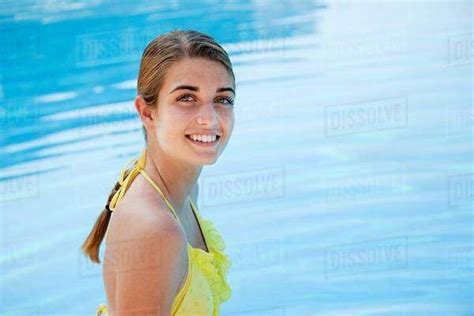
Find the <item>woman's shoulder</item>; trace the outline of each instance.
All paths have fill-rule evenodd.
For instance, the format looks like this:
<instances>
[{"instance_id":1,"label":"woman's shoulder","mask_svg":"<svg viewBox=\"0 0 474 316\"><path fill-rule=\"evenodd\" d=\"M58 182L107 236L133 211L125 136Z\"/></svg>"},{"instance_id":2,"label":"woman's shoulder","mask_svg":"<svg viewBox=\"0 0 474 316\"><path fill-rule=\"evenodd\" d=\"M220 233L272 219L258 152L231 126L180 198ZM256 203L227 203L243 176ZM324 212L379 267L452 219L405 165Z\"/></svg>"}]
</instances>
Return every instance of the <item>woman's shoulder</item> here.
<instances>
[{"instance_id":1,"label":"woman's shoulder","mask_svg":"<svg viewBox=\"0 0 474 316\"><path fill-rule=\"evenodd\" d=\"M168 262L174 262L179 266L176 277L180 280L185 273L188 258L186 238L170 214L166 214L163 210L159 210L153 209L154 213L142 207L130 206L126 209L126 205L122 205L113 216L115 221L110 223L109 233L110 235L107 241L104 260L104 269L109 272L120 271L128 271L129 268L133 269L137 269L142 265L142 269L148 269L160 263L164 260ZM128 260L118 260L123 257Z\"/></svg>"},{"instance_id":2,"label":"woman's shoulder","mask_svg":"<svg viewBox=\"0 0 474 316\"><path fill-rule=\"evenodd\" d=\"M175 291L186 275L188 262L187 245L183 239L181 232L171 218L162 210L155 210L154 214L142 206L140 207L123 204L120 209L116 209L111 238L107 245L104 260L104 275L106 286L121 288L124 291L142 289L150 296L137 297L137 301L141 299L145 300L163 290ZM155 280L159 280L158 284Z\"/></svg>"},{"instance_id":3,"label":"woman's shoulder","mask_svg":"<svg viewBox=\"0 0 474 316\"><path fill-rule=\"evenodd\" d=\"M186 236L174 218L172 213L167 208L166 204L156 201L142 198L139 202L131 200L123 201L125 203L120 203L113 213L109 223L108 234L110 235L107 239L107 244L125 242L133 240L142 243L153 243L159 246L167 246L183 250L186 245Z\"/></svg>"}]
</instances>

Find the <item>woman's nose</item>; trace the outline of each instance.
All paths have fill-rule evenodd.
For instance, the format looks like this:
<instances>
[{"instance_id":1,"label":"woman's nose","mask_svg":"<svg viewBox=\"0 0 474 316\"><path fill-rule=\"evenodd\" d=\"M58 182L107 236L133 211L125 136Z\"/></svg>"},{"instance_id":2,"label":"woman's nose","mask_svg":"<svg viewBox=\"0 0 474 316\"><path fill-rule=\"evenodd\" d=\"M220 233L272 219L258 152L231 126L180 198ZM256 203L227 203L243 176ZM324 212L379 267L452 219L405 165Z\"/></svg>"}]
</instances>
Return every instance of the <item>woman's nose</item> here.
<instances>
[{"instance_id":1,"label":"woman's nose","mask_svg":"<svg viewBox=\"0 0 474 316\"><path fill-rule=\"evenodd\" d=\"M209 104L202 105L198 114L198 124L203 125L211 126L217 125L218 119L217 113L214 107L214 103L207 103Z\"/></svg>"}]
</instances>

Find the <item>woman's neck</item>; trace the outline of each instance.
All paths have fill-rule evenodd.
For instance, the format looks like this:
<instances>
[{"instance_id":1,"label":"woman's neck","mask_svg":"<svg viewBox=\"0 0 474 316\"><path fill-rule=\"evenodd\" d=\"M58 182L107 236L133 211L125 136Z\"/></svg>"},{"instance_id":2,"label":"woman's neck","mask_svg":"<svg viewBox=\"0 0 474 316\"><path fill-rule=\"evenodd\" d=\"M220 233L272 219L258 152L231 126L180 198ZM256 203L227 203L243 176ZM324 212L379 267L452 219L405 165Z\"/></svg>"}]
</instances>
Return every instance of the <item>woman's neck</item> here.
<instances>
[{"instance_id":1,"label":"woman's neck","mask_svg":"<svg viewBox=\"0 0 474 316\"><path fill-rule=\"evenodd\" d=\"M144 169L147 174L161 190L165 196L172 205L179 218L186 214L182 214L186 202L196 184L202 169L202 167L198 167L187 165L173 159L169 159L162 153L148 149L146 153L146 161Z\"/></svg>"}]
</instances>

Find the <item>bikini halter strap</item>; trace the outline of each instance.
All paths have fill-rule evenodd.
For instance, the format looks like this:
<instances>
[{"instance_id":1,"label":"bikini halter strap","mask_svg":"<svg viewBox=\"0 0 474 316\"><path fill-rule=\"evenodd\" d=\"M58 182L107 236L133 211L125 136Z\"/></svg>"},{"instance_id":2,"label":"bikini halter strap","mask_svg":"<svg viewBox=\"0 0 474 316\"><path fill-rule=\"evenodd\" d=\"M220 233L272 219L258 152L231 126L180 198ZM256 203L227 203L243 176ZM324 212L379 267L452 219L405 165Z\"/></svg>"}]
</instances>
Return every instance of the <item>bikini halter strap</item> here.
<instances>
[{"instance_id":1,"label":"bikini halter strap","mask_svg":"<svg viewBox=\"0 0 474 316\"><path fill-rule=\"evenodd\" d=\"M109 205L109 211L114 212L118 204L125 194L131 184L138 174L141 173L144 177L158 192L166 203L176 219L181 223L173 207L163 193L159 187L147 174L144 170L145 165L146 161L147 152L146 147L139 158L135 158L131 160L124 165L122 169L118 180L120 187L113 196ZM127 175L126 174L128 167L131 162L134 162L134 165Z\"/></svg>"}]
</instances>

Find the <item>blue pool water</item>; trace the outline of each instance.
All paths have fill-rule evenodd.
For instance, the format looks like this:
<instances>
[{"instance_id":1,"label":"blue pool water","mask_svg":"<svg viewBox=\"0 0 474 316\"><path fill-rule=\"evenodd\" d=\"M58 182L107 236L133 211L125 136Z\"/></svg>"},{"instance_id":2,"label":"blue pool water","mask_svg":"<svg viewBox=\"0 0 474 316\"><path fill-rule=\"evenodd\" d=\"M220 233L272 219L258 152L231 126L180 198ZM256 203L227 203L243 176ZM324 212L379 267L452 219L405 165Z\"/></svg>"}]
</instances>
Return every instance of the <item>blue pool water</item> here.
<instances>
[{"instance_id":1,"label":"blue pool water","mask_svg":"<svg viewBox=\"0 0 474 316\"><path fill-rule=\"evenodd\" d=\"M237 79L236 120L233 137L217 164L205 168L200 179L198 206L203 217L212 219L224 238L233 265L229 275L233 298L222 306L222 315L474 315L473 201L474 197L473 142L473 1L395 1L378 4L373 1L287 1L162 1L151 4L144 1L121 1L115 5L99 1L3 1L0 5L0 105L1 142L0 157L0 315L93 315L98 304L106 301L99 265L89 263L79 251L124 163L139 154L143 146L140 124L132 106L140 56L146 44L160 33L176 28L193 28L213 35L230 53Z\"/></svg>"}]
</instances>

